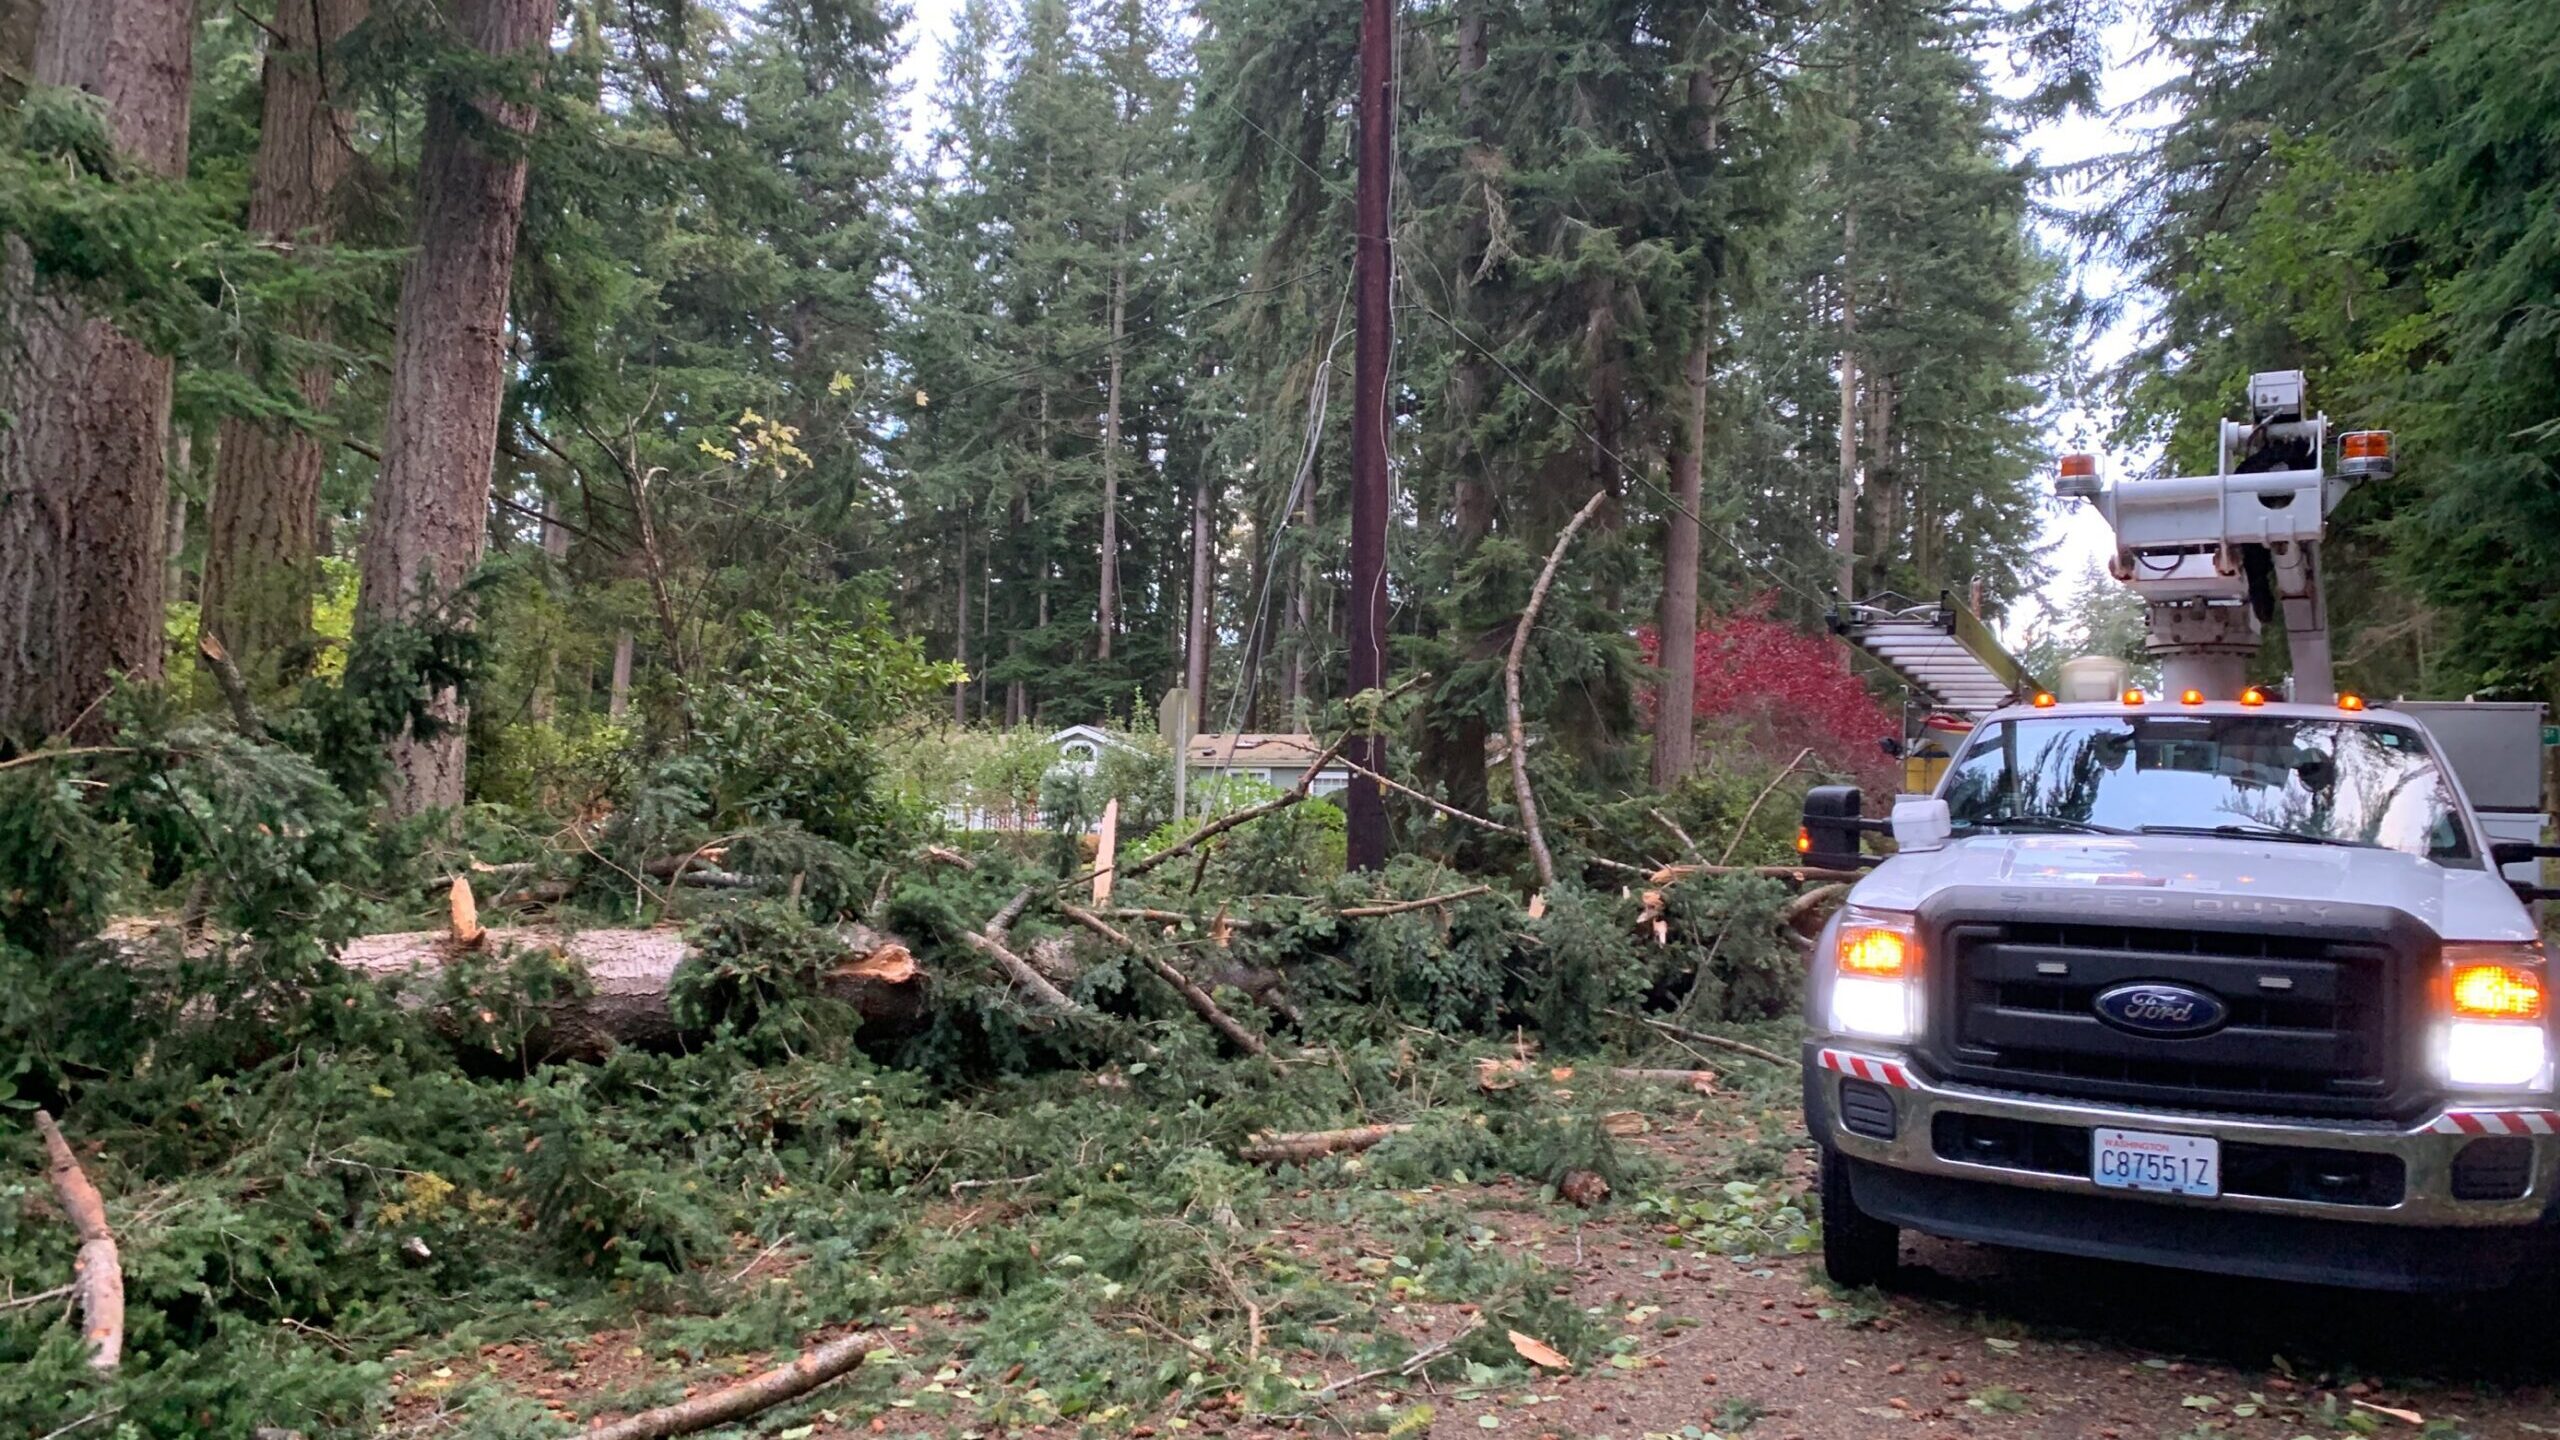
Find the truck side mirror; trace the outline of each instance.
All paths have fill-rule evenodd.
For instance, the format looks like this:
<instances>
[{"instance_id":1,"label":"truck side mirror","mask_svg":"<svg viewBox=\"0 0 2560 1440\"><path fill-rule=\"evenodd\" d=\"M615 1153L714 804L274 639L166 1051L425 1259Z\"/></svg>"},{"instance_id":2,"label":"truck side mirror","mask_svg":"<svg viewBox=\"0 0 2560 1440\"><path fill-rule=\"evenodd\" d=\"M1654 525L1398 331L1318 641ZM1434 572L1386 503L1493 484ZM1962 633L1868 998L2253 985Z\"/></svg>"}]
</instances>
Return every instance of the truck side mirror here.
<instances>
[{"instance_id":1,"label":"truck side mirror","mask_svg":"<svg viewBox=\"0 0 2560 1440\"><path fill-rule=\"evenodd\" d=\"M2510 865L2548 858L2560 857L2560 847L2519 841L2492 842L2489 848L2492 865L2501 870Z\"/></svg>"},{"instance_id":2,"label":"truck side mirror","mask_svg":"<svg viewBox=\"0 0 2560 1440\"><path fill-rule=\"evenodd\" d=\"M1952 828L1950 807L1944 799L1926 795L1901 795L1896 797L1891 819L1891 830L1897 846L1902 852L1940 849L1950 840Z\"/></svg>"},{"instance_id":3,"label":"truck side mirror","mask_svg":"<svg viewBox=\"0 0 2560 1440\"><path fill-rule=\"evenodd\" d=\"M2560 888L2539 886L2525 881L2508 880L2509 887L2521 901L2529 905L2543 901L2560 899Z\"/></svg>"},{"instance_id":4,"label":"truck side mirror","mask_svg":"<svg viewBox=\"0 0 2560 1440\"><path fill-rule=\"evenodd\" d=\"M1878 747L1886 756L1897 759L1906 757L1906 745L1901 737L1888 735L1878 739Z\"/></svg>"},{"instance_id":5,"label":"truck side mirror","mask_svg":"<svg viewBox=\"0 0 2560 1440\"><path fill-rule=\"evenodd\" d=\"M1805 797L1796 849L1808 865L1833 869L1853 869L1861 866L1862 792L1855 786L1830 785L1811 787Z\"/></svg>"}]
</instances>

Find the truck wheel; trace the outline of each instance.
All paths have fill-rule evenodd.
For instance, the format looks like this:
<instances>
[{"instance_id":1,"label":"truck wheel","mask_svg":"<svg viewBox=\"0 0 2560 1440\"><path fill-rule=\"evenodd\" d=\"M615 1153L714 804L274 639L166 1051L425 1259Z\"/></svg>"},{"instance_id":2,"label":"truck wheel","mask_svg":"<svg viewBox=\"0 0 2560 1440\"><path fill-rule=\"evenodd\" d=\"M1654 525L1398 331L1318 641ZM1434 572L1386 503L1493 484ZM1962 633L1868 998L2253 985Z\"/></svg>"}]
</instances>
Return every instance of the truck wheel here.
<instances>
[{"instance_id":1,"label":"truck wheel","mask_svg":"<svg viewBox=\"0 0 2560 1440\"><path fill-rule=\"evenodd\" d=\"M1860 1211L1850 1190L1847 1159L1831 1146L1823 1145L1818 1153L1824 1265L1830 1280L1843 1287L1858 1288L1889 1285L1898 1273L1900 1228Z\"/></svg>"}]
</instances>

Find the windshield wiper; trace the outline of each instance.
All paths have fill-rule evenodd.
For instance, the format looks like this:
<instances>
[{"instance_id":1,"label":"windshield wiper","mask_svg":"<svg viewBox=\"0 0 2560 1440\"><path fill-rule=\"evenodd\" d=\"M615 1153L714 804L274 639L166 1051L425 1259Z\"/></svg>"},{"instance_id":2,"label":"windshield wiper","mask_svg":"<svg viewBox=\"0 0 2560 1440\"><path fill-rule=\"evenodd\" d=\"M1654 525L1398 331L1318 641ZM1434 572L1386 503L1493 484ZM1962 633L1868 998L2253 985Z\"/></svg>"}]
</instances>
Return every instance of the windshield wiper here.
<instances>
[{"instance_id":1,"label":"windshield wiper","mask_svg":"<svg viewBox=\"0 0 2560 1440\"><path fill-rule=\"evenodd\" d=\"M2047 832L2110 835L2123 835L2134 833L2120 828L2057 816L2041 815L2025 815L1973 821L1967 828L1976 831L1996 831Z\"/></svg>"},{"instance_id":2,"label":"windshield wiper","mask_svg":"<svg viewBox=\"0 0 2560 1440\"><path fill-rule=\"evenodd\" d=\"M2139 834L2183 835L2259 839L2290 843L2376 849L2384 848L2376 844L2339 837L2295 832L2272 826L2233 824L2210 825L2147 824L2137 828Z\"/></svg>"}]
</instances>

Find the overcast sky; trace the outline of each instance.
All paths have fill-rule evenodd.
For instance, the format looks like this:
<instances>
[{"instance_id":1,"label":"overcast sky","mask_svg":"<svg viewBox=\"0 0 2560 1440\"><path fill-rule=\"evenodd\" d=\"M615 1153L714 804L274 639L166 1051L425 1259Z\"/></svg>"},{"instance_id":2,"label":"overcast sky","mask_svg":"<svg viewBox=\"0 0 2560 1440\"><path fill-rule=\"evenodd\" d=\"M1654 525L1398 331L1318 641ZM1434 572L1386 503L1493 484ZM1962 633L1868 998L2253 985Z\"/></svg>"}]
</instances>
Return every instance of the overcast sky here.
<instances>
[{"instance_id":1,"label":"overcast sky","mask_svg":"<svg viewBox=\"0 0 2560 1440\"><path fill-rule=\"evenodd\" d=\"M911 45L899 72L907 91L909 143L920 147L934 120L934 82L959 0L912 0ZM2055 606L2068 599L2091 560L2102 559L2109 549L2106 526L2085 507L2046 502L2042 541L2051 548L2052 578L2043 597ZM2051 168L2128 148L2139 140L2139 129L2158 117L2137 117L2130 122L2078 117L2037 127L2021 138L2021 149ZM2127 104L2168 78L2170 65L2140 56L2146 31L2127 22L2112 29L2102 99L2111 110ZM2145 297L2131 296L2111 329L2091 339L2090 369L2112 364L2128 352L2154 307ZM2058 418L2049 448L2053 453L2098 446L2108 430L2109 416L2074 410ZM2126 279L2109 267L2084 265L2075 254L2073 280L2088 293L2106 297L2126 288ZM2106 455L2107 475L2139 474L2157 455L2137 452ZM2020 643L2038 618L2029 605L2002 626L2011 643ZM2066 191L2047 197L2054 204L2075 205L2087 200ZM2069 253L2067 239L2056 232L2047 241Z\"/></svg>"}]
</instances>

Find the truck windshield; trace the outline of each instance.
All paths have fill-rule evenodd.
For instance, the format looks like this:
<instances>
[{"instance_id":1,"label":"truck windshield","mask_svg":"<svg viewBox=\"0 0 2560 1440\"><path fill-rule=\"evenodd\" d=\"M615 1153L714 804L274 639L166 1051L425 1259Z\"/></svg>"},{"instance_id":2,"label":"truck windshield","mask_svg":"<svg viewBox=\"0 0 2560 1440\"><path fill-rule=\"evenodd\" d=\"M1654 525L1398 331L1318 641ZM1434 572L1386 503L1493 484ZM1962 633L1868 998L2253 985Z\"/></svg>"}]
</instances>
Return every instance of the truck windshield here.
<instances>
[{"instance_id":1,"label":"truck windshield","mask_svg":"<svg viewBox=\"0 0 2560 1440\"><path fill-rule=\"evenodd\" d=\"M2312 843L2383 847L2467 867L2477 863L2451 787L2417 731L2386 724L2278 716L2161 714L2144 716L2053 716L2004 721L1978 731L1941 788L1957 835L1986 831L2231 834Z\"/></svg>"}]
</instances>

